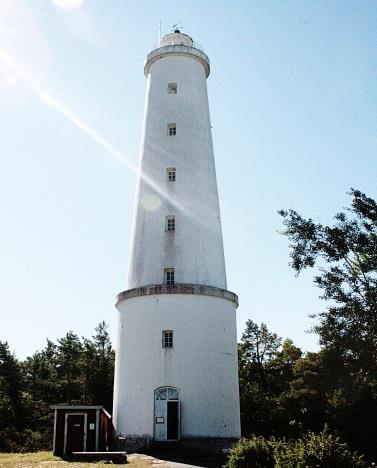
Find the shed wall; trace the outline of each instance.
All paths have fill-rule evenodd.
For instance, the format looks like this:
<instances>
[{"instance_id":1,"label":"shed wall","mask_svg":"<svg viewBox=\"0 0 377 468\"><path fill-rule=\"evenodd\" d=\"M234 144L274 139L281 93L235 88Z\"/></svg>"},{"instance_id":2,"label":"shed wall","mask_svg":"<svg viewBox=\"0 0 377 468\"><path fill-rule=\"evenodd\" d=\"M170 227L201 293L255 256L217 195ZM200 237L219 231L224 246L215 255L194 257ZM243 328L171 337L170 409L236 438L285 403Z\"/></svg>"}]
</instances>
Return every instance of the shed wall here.
<instances>
[{"instance_id":1,"label":"shed wall","mask_svg":"<svg viewBox=\"0 0 377 468\"><path fill-rule=\"evenodd\" d=\"M86 413L87 417L86 434L86 451L96 451L96 437L98 433L98 450L101 451L107 450L108 446L111 441L111 421L105 413L99 408L100 416L98 422L99 426L97 432L97 409L85 409L72 407L68 409L57 409L56 418L55 447L54 454L61 456L65 456L64 449L66 426L66 414Z\"/></svg>"}]
</instances>

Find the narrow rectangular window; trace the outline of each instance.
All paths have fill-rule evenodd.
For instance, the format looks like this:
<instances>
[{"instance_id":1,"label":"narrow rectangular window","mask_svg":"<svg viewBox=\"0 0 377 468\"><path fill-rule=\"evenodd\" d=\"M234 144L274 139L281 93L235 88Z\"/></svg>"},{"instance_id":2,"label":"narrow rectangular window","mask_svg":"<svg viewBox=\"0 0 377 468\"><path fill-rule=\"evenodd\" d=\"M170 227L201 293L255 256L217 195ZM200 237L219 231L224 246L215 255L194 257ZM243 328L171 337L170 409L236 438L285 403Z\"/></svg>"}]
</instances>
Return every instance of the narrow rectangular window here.
<instances>
[{"instance_id":1,"label":"narrow rectangular window","mask_svg":"<svg viewBox=\"0 0 377 468\"><path fill-rule=\"evenodd\" d=\"M171 330L163 330L162 333L162 347L165 348L173 348L173 331Z\"/></svg>"},{"instance_id":2,"label":"narrow rectangular window","mask_svg":"<svg viewBox=\"0 0 377 468\"><path fill-rule=\"evenodd\" d=\"M164 281L166 285L174 285L175 281L175 272L173 268L166 268L164 271Z\"/></svg>"},{"instance_id":3,"label":"narrow rectangular window","mask_svg":"<svg viewBox=\"0 0 377 468\"><path fill-rule=\"evenodd\" d=\"M177 94L177 83L169 83L168 86L168 93L171 94Z\"/></svg>"},{"instance_id":4,"label":"narrow rectangular window","mask_svg":"<svg viewBox=\"0 0 377 468\"><path fill-rule=\"evenodd\" d=\"M165 230L168 231L175 231L175 216L173 215L169 215L165 217Z\"/></svg>"},{"instance_id":5,"label":"narrow rectangular window","mask_svg":"<svg viewBox=\"0 0 377 468\"><path fill-rule=\"evenodd\" d=\"M176 134L176 125L175 123L171 123L169 124L168 125L168 136L175 136Z\"/></svg>"},{"instance_id":6,"label":"narrow rectangular window","mask_svg":"<svg viewBox=\"0 0 377 468\"><path fill-rule=\"evenodd\" d=\"M171 167L166 169L166 173L167 181L171 182L176 181L176 168Z\"/></svg>"}]
</instances>

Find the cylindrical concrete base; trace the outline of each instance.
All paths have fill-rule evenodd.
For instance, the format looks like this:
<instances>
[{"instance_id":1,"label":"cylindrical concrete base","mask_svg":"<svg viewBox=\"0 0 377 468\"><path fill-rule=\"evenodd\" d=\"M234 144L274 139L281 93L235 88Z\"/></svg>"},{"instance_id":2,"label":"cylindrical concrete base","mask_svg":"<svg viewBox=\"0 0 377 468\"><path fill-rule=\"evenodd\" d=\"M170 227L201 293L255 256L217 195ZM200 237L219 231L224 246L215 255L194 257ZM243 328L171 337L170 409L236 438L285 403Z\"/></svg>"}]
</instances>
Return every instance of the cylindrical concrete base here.
<instances>
[{"instance_id":1,"label":"cylindrical concrete base","mask_svg":"<svg viewBox=\"0 0 377 468\"><path fill-rule=\"evenodd\" d=\"M178 434L174 439L195 438L240 438L240 426L236 328L235 302L223 297L195 294L172 294L144 295L120 300L117 305L119 322L116 355L113 421L116 435L132 439L156 440L156 429L161 438L163 424L167 424L167 414L163 407L167 402L157 400L156 390L162 388L176 389L174 408L178 413ZM162 335L165 330L173 331L173 348L163 348Z\"/></svg>"}]
</instances>

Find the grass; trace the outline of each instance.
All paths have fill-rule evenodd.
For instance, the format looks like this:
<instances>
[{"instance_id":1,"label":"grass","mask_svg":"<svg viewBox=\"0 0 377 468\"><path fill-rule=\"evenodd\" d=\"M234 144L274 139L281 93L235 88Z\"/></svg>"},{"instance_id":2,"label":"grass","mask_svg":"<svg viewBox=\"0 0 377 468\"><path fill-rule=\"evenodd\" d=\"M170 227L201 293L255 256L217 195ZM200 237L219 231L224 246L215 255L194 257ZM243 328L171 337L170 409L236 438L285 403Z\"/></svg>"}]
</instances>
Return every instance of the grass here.
<instances>
[{"instance_id":1,"label":"grass","mask_svg":"<svg viewBox=\"0 0 377 468\"><path fill-rule=\"evenodd\" d=\"M111 464L104 462L67 462L58 457L54 456L51 452L37 452L35 453L0 453L0 468L35 468L39 467L48 468L58 468L62 467L73 468L87 468L91 466L99 468L122 467L135 468L148 468L152 467L152 460L147 458L142 455L131 455L127 464L126 465L116 464Z\"/></svg>"}]
</instances>

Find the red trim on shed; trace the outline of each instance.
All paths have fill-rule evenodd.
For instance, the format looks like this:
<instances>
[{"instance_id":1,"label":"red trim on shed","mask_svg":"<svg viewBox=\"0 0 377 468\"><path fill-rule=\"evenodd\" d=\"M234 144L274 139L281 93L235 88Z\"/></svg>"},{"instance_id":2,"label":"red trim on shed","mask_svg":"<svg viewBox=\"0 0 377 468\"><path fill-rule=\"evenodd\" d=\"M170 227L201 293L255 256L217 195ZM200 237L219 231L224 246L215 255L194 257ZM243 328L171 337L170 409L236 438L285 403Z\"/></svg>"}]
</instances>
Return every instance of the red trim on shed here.
<instances>
[{"instance_id":1,"label":"red trim on shed","mask_svg":"<svg viewBox=\"0 0 377 468\"><path fill-rule=\"evenodd\" d=\"M50 408L54 410L54 425L53 454L60 456L69 455L72 447L82 447L81 451L107 451L111 445L112 427L110 414L101 406L69 405L55 405Z\"/></svg>"}]
</instances>

